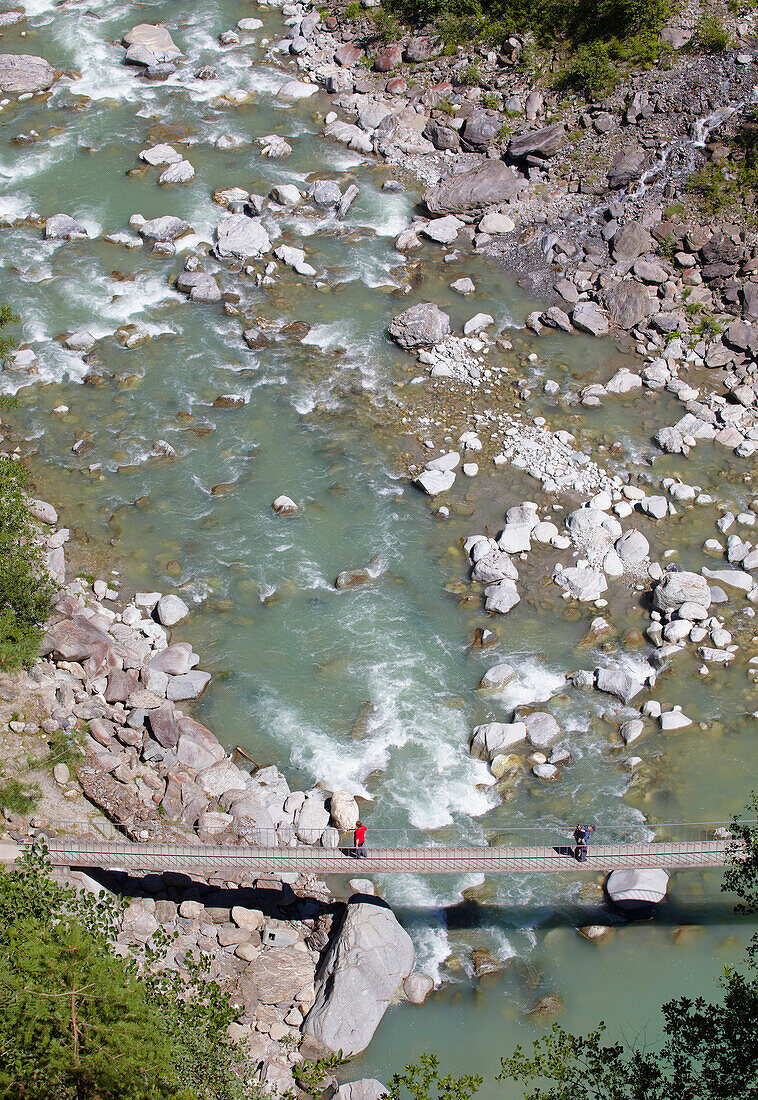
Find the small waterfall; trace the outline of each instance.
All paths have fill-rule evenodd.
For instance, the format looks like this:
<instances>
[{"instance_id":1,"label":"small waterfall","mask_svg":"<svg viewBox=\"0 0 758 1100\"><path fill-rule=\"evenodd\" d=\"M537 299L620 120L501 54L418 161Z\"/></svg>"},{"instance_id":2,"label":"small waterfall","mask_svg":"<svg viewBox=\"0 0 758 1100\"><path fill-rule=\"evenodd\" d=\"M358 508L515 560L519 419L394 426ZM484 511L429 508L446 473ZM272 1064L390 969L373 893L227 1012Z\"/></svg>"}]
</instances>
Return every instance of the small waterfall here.
<instances>
[{"instance_id":1,"label":"small waterfall","mask_svg":"<svg viewBox=\"0 0 758 1100\"><path fill-rule=\"evenodd\" d=\"M691 133L689 137L673 139L666 145L657 159L644 173L635 186L625 194L621 201L636 200L641 199L654 181L666 167L673 154L687 152L687 172L693 167L695 151L703 148L711 135L736 114L758 101L758 85L753 87L751 95L735 103L718 108L706 116L695 120L691 128Z\"/></svg>"}]
</instances>

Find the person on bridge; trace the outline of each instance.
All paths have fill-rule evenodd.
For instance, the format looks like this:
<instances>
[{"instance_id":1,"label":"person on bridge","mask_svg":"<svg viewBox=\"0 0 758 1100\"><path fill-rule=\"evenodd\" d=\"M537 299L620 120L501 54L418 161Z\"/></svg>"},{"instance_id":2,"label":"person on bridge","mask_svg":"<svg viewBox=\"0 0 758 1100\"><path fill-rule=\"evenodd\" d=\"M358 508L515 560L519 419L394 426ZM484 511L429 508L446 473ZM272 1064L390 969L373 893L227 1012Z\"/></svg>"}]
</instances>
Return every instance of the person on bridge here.
<instances>
[{"instance_id":1,"label":"person on bridge","mask_svg":"<svg viewBox=\"0 0 758 1100\"><path fill-rule=\"evenodd\" d=\"M574 832L574 837L576 844L574 855L578 862L582 862L586 861L588 854L588 847L590 838L595 831L595 826L590 824L578 824Z\"/></svg>"},{"instance_id":2,"label":"person on bridge","mask_svg":"<svg viewBox=\"0 0 758 1100\"><path fill-rule=\"evenodd\" d=\"M354 845L353 854L355 858L366 858L365 842L366 832L366 828L359 819L354 832Z\"/></svg>"}]
</instances>

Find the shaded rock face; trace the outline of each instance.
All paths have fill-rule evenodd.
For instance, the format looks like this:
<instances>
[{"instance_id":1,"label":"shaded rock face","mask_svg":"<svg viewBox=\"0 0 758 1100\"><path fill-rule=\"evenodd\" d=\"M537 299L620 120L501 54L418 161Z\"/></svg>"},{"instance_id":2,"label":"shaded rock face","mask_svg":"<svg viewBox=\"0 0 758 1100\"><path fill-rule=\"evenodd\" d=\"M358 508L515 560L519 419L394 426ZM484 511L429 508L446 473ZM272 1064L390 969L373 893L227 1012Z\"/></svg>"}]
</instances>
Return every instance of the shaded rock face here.
<instances>
[{"instance_id":1,"label":"shaded rock face","mask_svg":"<svg viewBox=\"0 0 758 1100\"><path fill-rule=\"evenodd\" d=\"M475 110L465 123L463 129L463 135L466 145L475 150L480 151L485 149L491 144L501 127L501 123L497 113L483 110Z\"/></svg>"},{"instance_id":2,"label":"shaded rock face","mask_svg":"<svg viewBox=\"0 0 758 1100\"><path fill-rule=\"evenodd\" d=\"M562 123L557 123L537 130L528 131L513 138L509 145L509 154L513 157L519 159L529 155L536 155L544 157L554 156L560 149L563 143L565 129Z\"/></svg>"},{"instance_id":3,"label":"shaded rock face","mask_svg":"<svg viewBox=\"0 0 758 1100\"><path fill-rule=\"evenodd\" d=\"M474 170L451 175L426 191L424 195L425 205L432 215L452 213L481 213L488 207L510 200L525 186L526 180L511 167L498 160L492 160Z\"/></svg>"},{"instance_id":4,"label":"shaded rock face","mask_svg":"<svg viewBox=\"0 0 758 1100\"><path fill-rule=\"evenodd\" d=\"M407 349L432 346L441 342L450 332L450 318L435 305L427 302L411 307L395 317L389 327L390 336L402 347Z\"/></svg>"},{"instance_id":5,"label":"shaded rock face","mask_svg":"<svg viewBox=\"0 0 758 1100\"><path fill-rule=\"evenodd\" d=\"M51 86L55 79L55 71L45 59L32 55L0 54L0 90L7 94L21 94L46 90Z\"/></svg>"},{"instance_id":6,"label":"shaded rock face","mask_svg":"<svg viewBox=\"0 0 758 1100\"><path fill-rule=\"evenodd\" d=\"M303 1024L303 1032L320 1046L350 1056L361 1052L367 1047L384 1013L400 984L413 970L415 954L411 939L397 921L391 909L375 899L365 899L358 895L348 904L338 933L328 950L316 977L316 999Z\"/></svg>"}]
</instances>

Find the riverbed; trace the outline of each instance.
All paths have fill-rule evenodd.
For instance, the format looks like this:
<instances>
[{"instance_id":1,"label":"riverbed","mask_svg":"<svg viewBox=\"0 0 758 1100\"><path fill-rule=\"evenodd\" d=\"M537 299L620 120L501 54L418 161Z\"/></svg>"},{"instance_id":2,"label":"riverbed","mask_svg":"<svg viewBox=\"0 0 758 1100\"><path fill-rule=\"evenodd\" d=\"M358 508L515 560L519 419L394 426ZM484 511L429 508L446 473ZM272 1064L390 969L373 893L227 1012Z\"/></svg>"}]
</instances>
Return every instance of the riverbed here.
<instances>
[{"instance_id":1,"label":"riverbed","mask_svg":"<svg viewBox=\"0 0 758 1100\"><path fill-rule=\"evenodd\" d=\"M482 459L479 476L455 483L446 520L408 480L408 465L453 447L486 402L570 430L595 462L651 485L675 475L713 496L713 504L683 507L663 525L639 516L653 559L693 568L716 564L701 551L723 509L743 512L751 502L750 463L705 442L687 459L659 454L650 436L682 414L672 394L637 393L585 410L566 395L635 361L608 340L554 334L538 339L521 326L536 304L505 274L460 244L453 259L431 242L406 260L393 246L418 204L422 188L407 174L326 140L321 132L332 102L324 92L295 103L275 100L277 89L297 72L291 59L270 49L286 30L278 9L218 0L176 22L175 4L141 4L139 20L166 23L191 64L162 83L145 82L124 64L120 39L136 19L134 6L106 2L95 15L75 5L31 0L25 24L3 33L4 50L38 53L82 78L62 77L49 96L5 104L0 162L0 296L21 314L20 336L38 356L33 372L4 371L1 389L20 403L4 417L22 438L37 481L71 530L109 553L125 589L177 591L194 610L174 635L191 641L213 679L195 711L227 744L283 769L293 787L345 789L360 797L370 840L391 835L483 842L509 827L593 820L635 830L649 822L729 820L751 790L754 689L745 672L752 634L750 617L739 619L741 658L703 678L693 651L680 655L656 684L655 699L685 706L694 726L670 735L651 728L634 747L642 762L631 776L617 731L622 709L605 697L566 690L565 674L608 660L624 668L642 668L648 648L623 641L650 622L640 594L619 584L607 594L613 637L601 646L579 648L597 608L569 606L530 563L521 604L494 624L469 580L461 539L482 531L497 534L506 508L533 499L559 523L579 498L547 498L529 474ZM588 902L576 875L386 879L376 884L414 936L420 965L440 986L424 1007L390 1010L358 1070L384 1078L425 1049L439 1052L445 1068L494 1074L501 1055L540 1032L524 1015L544 993L559 993L567 1026L588 1027L603 1017L613 1033L656 1035L658 1005L673 994L708 992L723 963L737 961L749 927L735 923L715 872L673 875L670 896L653 922L620 926L600 947L578 937L576 925L618 920L599 902ZM171 285L190 252L206 253L223 212L213 191L234 186L266 196L274 184L309 185L316 177L357 184L360 195L343 220L324 210L263 213L274 242L301 246L318 275L303 278L280 264L271 288L213 259L206 263L228 295L226 304L192 304ZM391 344L385 330L395 313L425 299L449 312L455 331L475 312L489 312L512 349L492 348L509 377L497 395L435 392L423 366ZM513 706L549 700L569 737L572 761L550 785L526 773L502 800L485 765L468 754L468 737L475 723L507 716ZM104 241L103 235L127 232L133 214L184 217L194 229L172 257ZM138 152L164 139L176 143L196 171L193 182L165 188ZM91 241L49 242L33 217L67 213L87 227ZM496 658L512 663L518 678L499 695L483 697L476 684ZM55 338L81 328L98 339L86 361ZM285 136L293 151L282 161L261 157L257 137ZM264 26L223 48L216 36L254 14ZM368 565L373 576L367 586L337 591L337 573ZM476 627L497 628L498 647L482 651L470 645ZM251 351L241 337L253 322L270 334L267 346ZM295 499L301 513L283 518L270 508L280 493ZM463 300L448 285L464 275L478 283L475 297ZM114 334L123 325L136 325L138 341L126 348ZM199 81L191 74L203 64L217 69L216 79ZM519 1094L487 1081L483 1096ZM493 974L476 975L482 948ZM155 454L157 441L168 442L176 457ZM230 393L239 399L232 408L213 403Z\"/></svg>"}]
</instances>

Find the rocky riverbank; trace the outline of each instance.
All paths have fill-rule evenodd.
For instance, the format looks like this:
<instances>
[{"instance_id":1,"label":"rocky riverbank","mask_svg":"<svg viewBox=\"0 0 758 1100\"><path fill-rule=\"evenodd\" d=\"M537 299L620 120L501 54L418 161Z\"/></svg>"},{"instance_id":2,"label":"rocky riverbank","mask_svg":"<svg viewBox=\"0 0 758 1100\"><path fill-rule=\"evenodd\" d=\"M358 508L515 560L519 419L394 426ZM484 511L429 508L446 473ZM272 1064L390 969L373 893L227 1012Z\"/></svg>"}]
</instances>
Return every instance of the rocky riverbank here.
<instances>
[{"instance_id":1,"label":"rocky riverbank","mask_svg":"<svg viewBox=\"0 0 758 1100\"><path fill-rule=\"evenodd\" d=\"M276 767L239 768L212 732L176 706L199 695L211 677L197 669L199 658L188 642L172 640L172 632L189 612L178 595L141 592L126 602L116 574L89 582L79 577L66 580L67 529L58 527L54 506L33 498L29 507L38 523L50 573L61 586L44 638L41 657L29 671L3 676L0 721L7 725L0 758L3 773L35 791L38 804L30 816L4 809L5 837L19 842L69 834L96 841L125 835L132 840L192 844L335 847L358 819L357 803L347 792L293 791ZM210 977L231 995L240 1012L230 1031L261 1083L274 1094L297 1087L291 1071L303 1057L341 1051L348 1056L364 1051L389 1003L400 997L421 1004L433 984L414 972L414 947L389 908L377 898L356 893L345 905L313 874L220 874L206 878L172 871L146 874L60 872L78 888L99 892L104 889L128 900L117 941L138 955L147 944L158 952L149 965L186 972L187 962L202 953L211 957ZM341 1089L368 1088L372 1098L382 1091L377 1082L356 1082Z\"/></svg>"}]
</instances>

